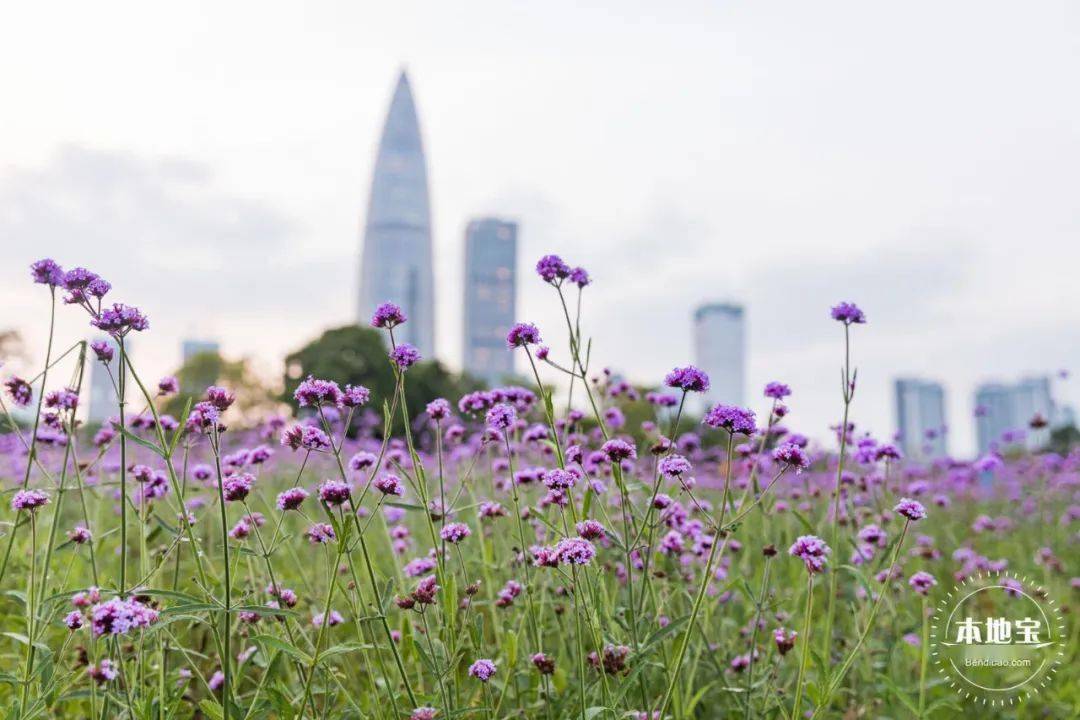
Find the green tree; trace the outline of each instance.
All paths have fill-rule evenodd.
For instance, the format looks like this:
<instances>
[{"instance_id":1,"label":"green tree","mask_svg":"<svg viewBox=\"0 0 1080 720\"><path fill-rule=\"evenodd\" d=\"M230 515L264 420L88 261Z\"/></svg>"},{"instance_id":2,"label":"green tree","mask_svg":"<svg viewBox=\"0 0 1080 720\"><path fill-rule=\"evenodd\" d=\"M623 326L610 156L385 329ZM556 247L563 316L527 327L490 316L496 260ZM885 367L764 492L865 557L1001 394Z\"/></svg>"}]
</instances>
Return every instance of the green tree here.
<instances>
[{"instance_id":1,"label":"green tree","mask_svg":"<svg viewBox=\"0 0 1080 720\"><path fill-rule=\"evenodd\" d=\"M189 399L193 404L202 399L207 388L213 385L227 386L236 396L235 410L242 416L252 416L271 411L276 405L275 393L255 373L246 358L228 360L215 351L197 353L186 360L175 373L180 389L177 395L170 397L164 404L164 411L179 417Z\"/></svg>"},{"instance_id":2,"label":"green tree","mask_svg":"<svg viewBox=\"0 0 1080 720\"><path fill-rule=\"evenodd\" d=\"M1056 428L1051 432L1049 441L1046 449L1053 452L1063 455L1068 454L1072 448L1080 444L1080 431L1072 424Z\"/></svg>"},{"instance_id":3,"label":"green tree","mask_svg":"<svg viewBox=\"0 0 1080 720\"><path fill-rule=\"evenodd\" d=\"M394 389L394 375L387 356L387 349L382 333L371 328L352 325L326 330L321 336L286 357L281 400L297 408L293 394L301 381L309 376L335 381L341 385L363 385L371 391L373 408L381 408L382 402L391 400ZM463 394L483 388L483 383L469 376L451 373L440 361L421 361L407 371L406 400L410 412L414 417L429 402L438 397L444 397L454 401ZM395 417L395 429L400 430L401 418Z\"/></svg>"}]
</instances>

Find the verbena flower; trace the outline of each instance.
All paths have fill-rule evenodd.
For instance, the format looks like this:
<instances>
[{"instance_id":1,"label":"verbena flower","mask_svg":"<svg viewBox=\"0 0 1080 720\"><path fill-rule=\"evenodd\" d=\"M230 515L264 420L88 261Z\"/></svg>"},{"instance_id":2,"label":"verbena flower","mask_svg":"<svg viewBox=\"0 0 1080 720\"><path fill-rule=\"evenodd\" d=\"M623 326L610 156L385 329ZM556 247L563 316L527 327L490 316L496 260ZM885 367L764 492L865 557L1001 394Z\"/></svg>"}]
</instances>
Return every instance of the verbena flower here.
<instances>
[{"instance_id":1,"label":"verbena flower","mask_svg":"<svg viewBox=\"0 0 1080 720\"><path fill-rule=\"evenodd\" d=\"M396 346L389 354L391 360L402 372L411 367L421 360L421 356L419 352L413 345L407 343L403 343Z\"/></svg>"},{"instance_id":2,"label":"verbena flower","mask_svg":"<svg viewBox=\"0 0 1080 720\"><path fill-rule=\"evenodd\" d=\"M226 477L223 481L223 495L226 501L239 501L245 499L253 487L255 479L253 475L246 473Z\"/></svg>"},{"instance_id":3,"label":"verbena flower","mask_svg":"<svg viewBox=\"0 0 1080 720\"><path fill-rule=\"evenodd\" d=\"M774 460L794 468L798 471L800 471L810 466L810 458L800 446L794 443L786 442L776 448L773 452L772 456Z\"/></svg>"},{"instance_id":4,"label":"verbena flower","mask_svg":"<svg viewBox=\"0 0 1080 720\"><path fill-rule=\"evenodd\" d=\"M368 403L370 399L370 390L362 385L346 385L342 395L342 403L345 407L352 408L360 407Z\"/></svg>"},{"instance_id":5,"label":"verbena flower","mask_svg":"<svg viewBox=\"0 0 1080 720\"><path fill-rule=\"evenodd\" d=\"M589 563L595 555L595 547L589 542L582 538L567 538L558 542L555 547L555 552L560 562L565 564L584 565Z\"/></svg>"},{"instance_id":6,"label":"verbena flower","mask_svg":"<svg viewBox=\"0 0 1080 720\"><path fill-rule=\"evenodd\" d=\"M46 258L32 263L31 268L31 272L34 283L47 285L54 287L62 285L64 277L64 273L62 269L54 260Z\"/></svg>"},{"instance_id":7,"label":"verbena flower","mask_svg":"<svg viewBox=\"0 0 1080 720\"><path fill-rule=\"evenodd\" d=\"M555 661L544 653L537 653L531 656L531 661L538 671L543 675L550 675L554 673L555 669Z\"/></svg>"},{"instance_id":8,"label":"verbena flower","mask_svg":"<svg viewBox=\"0 0 1080 720\"><path fill-rule=\"evenodd\" d=\"M158 620L158 612L132 598L125 599L116 598L96 605L91 610L90 615L93 633L97 637L104 635L118 635L125 634L135 629L146 628Z\"/></svg>"},{"instance_id":9,"label":"verbena flower","mask_svg":"<svg viewBox=\"0 0 1080 720\"><path fill-rule=\"evenodd\" d=\"M755 414L748 409L722 404L718 404L707 412L703 422L713 428L723 429L729 432L750 435L756 431Z\"/></svg>"},{"instance_id":10,"label":"verbena flower","mask_svg":"<svg viewBox=\"0 0 1080 720\"><path fill-rule=\"evenodd\" d=\"M21 407L25 407L29 405L33 397L33 390L29 383L22 379L17 377L12 377L4 383L10 398L15 405Z\"/></svg>"},{"instance_id":11,"label":"verbena flower","mask_svg":"<svg viewBox=\"0 0 1080 720\"><path fill-rule=\"evenodd\" d=\"M810 535L799 536L789 550L789 554L804 561L807 569L811 574L822 572L827 561L827 555L832 551L825 542L816 536Z\"/></svg>"},{"instance_id":12,"label":"verbena flower","mask_svg":"<svg viewBox=\"0 0 1080 720\"><path fill-rule=\"evenodd\" d=\"M541 339L539 331L536 326L530 323L516 323L510 330L507 336L507 344L510 349L541 343Z\"/></svg>"},{"instance_id":13,"label":"verbena flower","mask_svg":"<svg viewBox=\"0 0 1080 720\"><path fill-rule=\"evenodd\" d=\"M403 496L405 491L403 483L396 475L391 474L387 474L376 478L373 482L374 487L385 495Z\"/></svg>"},{"instance_id":14,"label":"verbena flower","mask_svg":"<svg viewBox=\"0 0 1080 720\"><path fill-rule=\"evenodd\" d=\"M863 324L867 321L865 315L861 309L853 303L847 302L841 302L831 308L831 318L846 325L857 324Z\"/></svg>"},{"instance_id":15,"label":"verbena flower","mask_svg":"<svg viewBox=\"0 0 1080 720\"><path fill-rule=\"evenodd\" d=\"M928 595L931 588L937 584L936 579L929 573L922 571L916 571L909 579L909 584L914 591L922 595Z\"/></svg>"},{"instance_id":16,"label":"verbena flower","mask_svg":"<svg viewBox=\"0 0 1080 720\"><path fill-rule=\"evenodd\" d=\"M775 381L770 381L765 387L764 393L765 397L779 400L791 395L791 388L787 385L783 383Z\"/></svg>"},{"instance_id":17,"label":"verbena flower","mask_svg":"<svg viewBox=\"0 0 1080 720\"><path fill-rule=\"evenodd\" d=\"M633 445L621 439L616 438L606 441L601 449L610 461L615 462L620 462L623 460L632 460L637 458L636 448Z\"/></svg>"},{"instance_id":18,"label":"verbena flower","mask_svg":"<svg viewBox=\"0 0 1080 720\"><path fill-rule=\"evenodd\" d=\"M173 376L165 376L158 381L158 396L167 396L175 394L179 391L179 383L177 378Z\"/></svg>"},{"instance_id":19,"label":"verbena flower","mask_svg":"<svg viewBox=\"0 0 1080 720\"><path fill-rule=\"evenodd\" d=\"M894 512L899 514L912 521L917 521L926 517L926 511L924 506L917 501L907 498L902 498L894 508Z\"/></svg>"},{"instance_id":20,"label":"verbena flower","mask_svg":"<svg viewBox=\"0 0 1080 720\"><path fill-rule=\"evenodd\" d=\"M660 462L658 467L661 474L670 478L677 478L691 472L693 468L691 463L683 456L677 454L673 454L663 458Z\"/></svg>"},{"instance_id":21,"label":"verbena flower","mask_svg":"<svg viewBox=\"0 0 1080 720\"><path fill-rule=\"evenodd\" d=\"M705 372L693 366L674 368L665 378L665 386L680 389L686 392L695 392L702 393L707 391L710 387L710 379Z\"/></svg>"},{"instance_id":22,"label":"verbena flower","mask_svg":"<svg viewBox=\"0 0 1080 720\"><path fill-rule=\"evenodd\" d=\"M455 544L460 542L471 535L471 530L465 523L450 523L441 529L440 534L442 539L450 543Z\"/></svg>"},{"instance_id":23,"label":"verbena flower","mask_svg":"<svg viewBox=\"0 0 1080 720\"><path fill-rule=\"evenodd\" d=\"M379 305L376 309L373 315L370 323L372 327L383 329L391 329L407 321L407 317L404 311L397 305L393 303L387 302Z\"/></svg>"},{"instance_id":24,"label":"verbena flower","mask_svg":"<svg viewBox=\"0 0 1080 720\"><path fill-rule=\"evenodd\" d=\"M309 495L308 491L300 487L294 487L281 492L277 497L276 504L279 510L285 511L298 509Z\"/></svg>"},{"instance_id":25,"label":"verbena flower","mask_svg":"<svg viewBox=\"0 0 1080 720\"><path fill-rule=\"evenodd\" d=\"M115 337L120 338L134 331L140 332L149 329L149 320L138 308L115 302L111 307L104 309L91 320L91 325Z\"/></svg>"},{"instance_id":26,"label":"verbena flower","mask_svg":"<svg viewBox=\"0 0 1080 720\"><path fill-rule=\"evenodd\" d=\"M516 420L516 413L513 406L504 403L493 406L487 413L486 420L488 427L500 431L504 431L510 428Z\"/></svg>"},{"instance_id":27,"label":"verbena flower","mask_svg":"<svg viewBox=\"0 0 1080 720\"><path fill-rule=\"evenodd\" d=\"M307 379L301 382L294 392L294 398L300 407L320 407L325 405L335 407L342 407L344 397L340 388L336 382L314 378L309 375Z\"/></svg>"},{"instance_id":28,"label":"verbena flower","mask_svg":"<svg viewBox=\"0 0 1080 720\"><path fill-rule=\"evenodd\" d=\"M326 523L315 523L304 533L312 544L325 544L337 539L332 526Z\"/></svg>"},{"instance_id":29,"label":"verbena flower","mask_svg":"<svg viewBox=\"0 0 1080 720\"><path fill-rule=\"evenodd\" d=\"M489 659L479 659L470 665L468 672L469 675L481 681L486 683L493 677L497 670L496 664Z\"/></svg>"},{"instance_id":30,"label":"verbena flower","mask_svg":"<svg viewBox=\"0 0 1080 720\"><path fill-rule=\"evenodd\" d=\"M48 494L41 490L32 489L17 491L11 501L11 508L16 512L27 510L32 512L45 505L50 501Z\"/></svg>"},{"instance_id":31,"label":"verbena flower","mask_svg":"<svg viewBox=\"0 0 1080 720\"><path fill-rule=\"evenodd\" d=\"M319 495L321 500L325 503L332 506L338 506L343 504L351 498L351 486L347 483L339 480L327 479L319 486Z\"/></svg>"},{"instance_id":32,"label":"verbena flower","mask_svg":"<svg viewBox=\"0 0 1080 720\"><path fill-rule=\"evenodd\" d=\"M91 540L91 533L85 526L78 526L67 532L67 536L73 543L81 545Z\"/></svg>"},{"instance_id":33,"label":"verbena flower","mask_svg":"<svg viewBox=\"0 0 1080 720\"><path fill-rule=\"evenodd\" d=\"M561 284L561 281L569 276L571 272L570 268L558 255L545 255L537 263L536 268L537 274L546 282L555 285Z\"/></svg>"}]
</instances>

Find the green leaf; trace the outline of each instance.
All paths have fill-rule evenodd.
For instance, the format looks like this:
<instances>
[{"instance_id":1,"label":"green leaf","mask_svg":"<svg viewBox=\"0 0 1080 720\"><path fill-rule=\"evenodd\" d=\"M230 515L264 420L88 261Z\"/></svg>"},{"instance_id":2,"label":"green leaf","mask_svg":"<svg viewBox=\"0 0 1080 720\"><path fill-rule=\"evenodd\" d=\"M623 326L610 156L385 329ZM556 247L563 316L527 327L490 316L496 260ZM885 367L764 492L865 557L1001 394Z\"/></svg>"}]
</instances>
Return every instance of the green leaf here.
<instances>
[{"instance_id":1,"label":"green leaf","mask_svg":"<svg viewBox=\"0 0 1080 720\"><path fill-rule=\"evenodd\" d=\"M160 457L164 459L166 456L162 449L156 445L144 439L139 437L131 432L126 428L120 428L121 432L123 436L141 446L153 452Z\"/></svg>"},{"instance_id":2,"label":"green leaf","mask_svg":"<svg viewBox=\"0 0 1080 720\"><path fill-rule=\"evenodd\" d=\"M264 646L276 649L302 661L306 664L312 664L312 659L309 655L288 643L276 637L268 635L258 635L251 638L251 641Z\"/></svg>"},{"instance_id":3,"label":"green leaf","mask_svg":"<svg viewBox=\"0 0 1080 720\"><path fill-rule=\"evenodd\" d=\"M223 707L217 702L211 699L205 699L199 702L199 709L212 720L222 720L224 716L223 711Z\"/></svg>"}]
</instances>

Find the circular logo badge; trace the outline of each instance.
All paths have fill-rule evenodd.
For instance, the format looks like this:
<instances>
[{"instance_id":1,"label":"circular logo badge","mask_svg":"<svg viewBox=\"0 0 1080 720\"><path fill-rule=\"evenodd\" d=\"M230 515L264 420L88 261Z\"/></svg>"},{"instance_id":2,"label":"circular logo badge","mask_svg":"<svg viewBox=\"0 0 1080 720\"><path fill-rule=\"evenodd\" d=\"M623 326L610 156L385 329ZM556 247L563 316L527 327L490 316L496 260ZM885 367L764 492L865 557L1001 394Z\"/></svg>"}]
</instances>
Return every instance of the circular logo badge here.
<instances>
[{"instance_id":1,"label":"circular logo badge","mask_svg":"<svg viewBox=\"0 0 1080 720\"><path fill-rule=\"evenodd\" d=\"M1052 680L1064 658L1065 627L1058 605L1047 597L1042 588L1012 572L978 574L955 586L937 605L931 620L931 651L938 671L949 685L967 700L995 707L1013 706L1038 693Z\"/></svg>"}]
</instances>

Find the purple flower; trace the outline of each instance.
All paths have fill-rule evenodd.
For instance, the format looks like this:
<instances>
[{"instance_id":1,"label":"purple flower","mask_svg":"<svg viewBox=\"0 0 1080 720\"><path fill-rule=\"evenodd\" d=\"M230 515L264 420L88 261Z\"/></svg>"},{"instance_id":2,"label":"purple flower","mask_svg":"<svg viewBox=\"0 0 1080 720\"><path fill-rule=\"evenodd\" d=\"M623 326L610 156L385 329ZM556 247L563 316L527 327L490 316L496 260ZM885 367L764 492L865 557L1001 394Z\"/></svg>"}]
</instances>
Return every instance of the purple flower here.
<instances>
[{"instance_id":1,"label":"purple flower","mask_svg":"<svg viewBox=\"0 0 1080 720\"><path fill-rule=\"evenodd\" d=\"M468 674L482 682L488 682L492 676L496 673L497 668L494 662L488 659L478 659L468 668Z\"/></svg>"},{"instance_id":2,"label":"purple flower","mask_svg":"<svg viewBox=\"0 0 1080 720\"><path fill-rule=\"evenodd\" d=\"M91 325L117 338L123 337L132 331L146 331L149 327L149 321L137 308L119 303L115 303L109 308L105 308L91 321Z\"/></svg>"},{"instance_id":3,"label":"purple flower","mask_svg":"<svg viewBox=\"0 0 1080 720\"><path fill-rule=\"evenodd\" d=\"M456 544L468 537L471 533L471 529L464 523L451 523L444 526L440 533L442 539L452 544Z\"/></svg>"},{"instance_id":4,"label":"purple flower","mask_svg":"<svg viewBox=\"0 0 1080 720\"><path fill-rule=\"evenodd\" d=\"M222 671L216 670L212 675L207 685L212 692L218 692L224 685L224 675Z\"/></svg>"},{"instance_id":5,"label":"purple flower","mask_svg":"<svg viewBox=\"0 0 1080 720\"><path fill-rule=\"evenodd\" d=\"M133 598L126 599L114 598L114 599L95 605L90 612L93 633L96 638L105 635L119 635L127 633L134 629L139 629L148 627L158 619L158 612L142 604Z\"/></svg>"},{"instance_id":6,"label":"purple flower","mask_svg":"<svg viewBox=\"0 0 1080 720\"><path fill-rule=\"evenodd\" d=\"M176 377L172 376L165 376L158 381L158 396L166 396L176 394L179 390L179 383Z\"/></svg>"},{"instance_id":7,"label":"purple flower","mask_svg":"<svg viewBox=\"0 0 1080 720\"><path fill-rule=\"evenodd\" d=\"M831 318L846 325L866 323L866 318L864 312L853 303L846 302L842 302L831 308Z\"/></svg>"},{"instance_id":8,"label":"purple flower","mask_svg":"<svg viewBox=\"0 0 1080 720\"><path fill-rule=\"evenodd\" d=\"M336 538L334 531L332 526L326 523L315 523L306 531L305 535L311 543L328 543Z\"/></svg>"},{"instance_id":9,"label":"purple flower","mask_svg":"<svg viewBox=\"0 0 1080 720\"><path fill-rule=\"evenodd\" d=\"M339 480L327 479L319 486L319 495L321 500L328 505L334 506L338 506L343 504L351 498L351 486L347 483Z\"/></svg>"},{"instance_id":10,"label":"purple flower","mask_svg":"<svg viewBox=\"0 0 1080 720\"><path fill-rule=\"evenodd\" d=\"M45 406L49 408L61 410L73 410L77 407L79 398L78 393L74 390L66 387L65 389L52 391L46 394L44 401Z\"/></svg>"},{"instance_id":11,"label":"purple flower","mask_svg":"<svg viewBox=\"0 0 1080 720\"><path fill-rule=\"evenodd\" d=\"M47 493L41 490L32 489L30 490L21 490L15 493L11 502L11 508L17 512L24 510L35 511L49 502L49 497Z\"/></svg>"},{"instance_id":12,"label":"purple flower","mask_svg":"<svg viewBox=\"0 0 1080 720\"><path fill-rule=\"evenodd\" d=\"M740 433L750 435L756 431L755 414L748 409L722 404L718 404L707 413L703 422L711 427L725 430L731 433Z\"/></svg>"},{"instance_id":13,"label":"purple flower","mask_svg":"<svg viewBox=\"0 0 1080 720\"><path fill-rule=\"evenodd\" d=\"M390 329L406 322L407 317L404 311L397 305L393 303L387 302L379 305L376 309L371 320L371 326L377 328Z\"/></svg>"},{"instance_id":14,"label":"purple flower","mask_svg":"<svg viewBox=\"0 0 1080 720\"><path fill-rule=\"evenodd\" d=\"M63 285L64 273L62 269L54 260L46 258L35 262L30 266L34 283L48 285L52 287Z\"/></svg>"},{"instance_id":15,"label":"purple flower","mask_svg":"<svg viewBox=\"0 0 1080 720\"><path fill-rule=\"evenodd\" d=\"M101 660L97 665L90 665L87 669L87 674L99 685L115 680L118 676L118 672L115 667L115 665L111 660L106 658Z\"/></svg>"},{"instance_id":16,"label":"purple flower","mask_svg":"<svg viewBox=\"0 0 1080 720\"><path fill-rule=\"evenodd\" d=\"M810 466L810 459L803 449L797 444L789 442L785 442L773 451L772 456L774 460L794 468L798 471L800 471Z\"/></svg>"},{"instance_id":17,"label":"purple flower","mask_svg":"<svg viewBox=\"0 0 1080 720\"><path fill-rule=\"evenodd\" d=\"M312 625L317 628L321 627L324 623L329 627L333 627L344 622L343 616L336 610L332 610L328 613L314 615L312 619Z\"/></svg>"},{"instance_id":18,"label":"purple flower","mask_svg":"<svg viewBox=\"0 0 1080 720\"><path fill-rule=\"evenodd\" d=\"M68 537L73 543L81 545L91 540L91 533L85 526L77 526L67 533Z\"/></svg>"},{"instance_id":19,"label":"purple flower","mask_svg":"<svg viewBox=\"0 0 1080 720\"><path fill-rule=\"evenodd\" d=\"M488 427L500 431L504 431L510 428L514 423L516 419L516 413L514 407L505 403L500 403L489 410L486 416L486 420Z\"/></svg>"},{"instance_id":20,"label":"purple flower","mask_svg":"<svg viewBox=\"0 0 1080 720\"><path fill-rule=\"evenodd\" d=\"M451 408L449 402L443 398L437 398L426 405L426 412L431 419L435 421L439 421L448 418L451 412Z\"/></svg>"},{"instance_id":21,"label":"purple flower","mask_svg":"<svg viewBox=\"0 0 1080 720\"><path fill-rule=\"evenodd\" d=\"M221 412L226 411L235 401L235 397L234 393L223 387L217 386L212 386L206 389L206 398L208 402Z\"/></svg>"},{"instance_id":22,"label":"purple flower","mask_svg":"<svg viewBox=\"0 0 1080 720\"><path fill-rule=\"evenodd\" d=\"M300 407L320 407L326 405L336 407L341 407L344 399L341 389L336 382L314 378L309 375L307 379L300 383L294 393L294 398Z\"/></svg>"},{"instance_id":23,"label":"purple flower","mask_svg":"<svg viewBox=\"0 0 1080 720\"><path fill-rule=\"evenodd\" d=\"M591 279L587 271L581 267L576 267L570 271L569 276L570 281L577 285L579 289L585 287L591 283Z\"/></svg>"},{"instance_id":24,"label":"purple flower","mask_svg":"<svg viewBox=\"0 0 1080 720\"><path fill-rule=\"evenodd\" d=\"M429 706L425 706L421 707L417 707L411 714L408 720L436 720L438 712L437 709Z\"/></svg>"},{"instance_id":25,"label":"purple flower","mask_svg":"<svg viewBox=\"0 0 1080 720\"><path fill-rule=\"evenodd\" d=\"M568 490L574 487L578 478L577 472L572 469L567 469L555 468L545 472L542 479L544 485L550 489L555 490Z\"/></svg>"},{"instance_id":26,"label":"purple flower","mask_svg":"<svg viewBox=\"0 0 1080 720\"><path fill-rule=\"evenodd\" d=\"M29 383L22 379L17 377L12 377L5 382L5 386L12 401L16 406L23 407L28 406L33 397L33 390Z\"/></svg>"},{"instance_id":27,"label":"purple flower","mask_svg":"<svg viewBox=\"0 0 1080 720\"><path fill-rule=\"evenodd\" d=\"M917 501L907 498L902 498L898 504L894 507L894 511L911 521L917 521L926 517L926 511L924 506Z\"/></svg>"},{"instance_id":28,"label":"purple flower","mask_svg":"<svg viewBox=\"0 0 1080 720\"><path fill-rule=\"evenodd\" d=\"M707 374L694 366L685 366L687 367L675 368L665 376L665 386L680 389L686 392L706 392L710 386L710 381Z\"/></svg>"},{"instance_id":29,"label":"purple flower","mask_svg":"<svg viewBox=\"0 0 1080 720\"><path fill-rule=\"evenodd\" d=\"M403 372L421 360L421 355L417 349L412 345L407 343L402 343L394 348L389 354L391 361Z\"/></svg>"},{"instance_id":30,"label":"purple flower","mask_svg":"<svg viewBox=\"0 0 1080 720\"><path fill-rule=\"evenodd\" d=\"M554 550L560 562L566 564L584 565L589 563L595 555L595 547L588 541L582 538L566 538L557 543Z\"/></svg>"},{"instance_id":31,"label":"purple flower","mask_svg":"<svg viewBox=\"0 0 1080 720\"><path fill-rule=\"evenodd\" d=\"M555 663L553 659L543 653L537 653L531 656L531 661L538 671L543 675L550 675L554 673L555 669Z\"/></svg>"},{"instance_id":32,"label":"purple flower","mask_svg":"<svg viewBox=\"0 0 1080 720\"><path fill-rule=\"evenodd\" d=\"M558 255L545 255L537 262L536 269L537 273L545 282L557 285L561 284L561 281L569 276L571 272L570 268Z\"/></svg>"},{"instance_id":33,"label":"purple flower","mask_svg":"<svg viewBox=\"0 0 1080 720\"><path fill-rule=\"evenodd\" d=\"M786 630L782 627L774 629L773 636L778 651L782 657L794 647L798 635L796 631L792 630Z\"/></svg>"},{"instance_id":34,"label":"purple flower","mask_svg":"<svg viewBox=\"0 0 1080 720\"><path fill-rule=\"evenodd\" d=\"M875 455L875 459L879 461L883 460L892 461L898 461L902 458L902 454L896 446L891 444L885 444L876 448Z\"/></svg>"},{"instance_id":35,"label":"purple flower","mask_svg":"<svg viewBox=\"0 0 1080 720\"><path fill-rule=\"evenodd\" d=\"M600 522L590 519L586 519L576 524L576 530L579 536L586 540L598 540L606 537L606 530Z\"/></svg>"},{"instance_id":36,"label":"purple flower","mask_svg":"<svg viewBox=\"0 0 1080 720\"><path fill-rule=\"evenodd\" d=\"M429 575L421 580L412 594L413 600L418 603L427 605L434 604L437 591L440 589L435 575Z\"/></svg>"},{"instance_id":37,"label":"purple flower","mask_svg":"<svg viewBox=\"0 0 1080 720\"><path fill-rule=\"evenodd\" d=\"M223 495L226 501L240 501L247 497L253 487L255 479L253 475L247 473L237 474L225 478L223 482Z\"/></svg>"},{"instance_id":38,"label":"purple flower","mask_svg":"<svg viewBox=\"0 0 1080 720\"><path fill-rule=\"evenodd\" d=\"M812 535L799 536L789 550L789 554L803 560L809 573L814 574L822 571L827 560L827 555L832 551L822 539Z\"/></svg>"},{"instance_id":39,"label":"purple flower","mask_svg":"<svg viewBox=\"0 0 1080 720\"><path fill-rule=\"evenodd\" d=\"M601 450L608 458L611 462L620 462L628 459L632 460L637 458L636 449L632 444L617 438L606 441L602 446Z\"/></svg>"},{"instance_id":40,"label":"purple flower","mask_svg":"<svg viewBox=\"0 0 1080 720\"><path fill-rule=\"evenodd\" d=\"M659 464L659 470L662 475L671 478L677 478L692 471L692 464L684 457L678 454L674 454L663 458Z\"/></svg>"},{"instance_id":41,"label":"purple flower","mask_svg":"<svg viewBox=\"0 0 1080 720\"><path fill-rule=\"evenodd\" d=\"M64 617L64 623L72 632L79 629L83 626L84 621L81 613L77 611L73 611Z\"/></svg>"},{"instance_id":42,"label":"purple flower","mask_svg":"<svg viewBox=\"0 0 1080 720\"><path fill-rule=\"evenodd\" d=\"M937 584L936 579L930 574L923 571L917 571L909 578L909 585L918 593L922 595L928 595L931 588Z\"/></svg>"},{"instance_id":43,"label":"purple flower","mask_svg":"<svg viewBox=\"0 0 1080 720\"><path fill-rule=\"evenodd\" d=\"M518 347L525 347L532 344L537 344L541 342L540 334L538 328L534 325L530 323L516 323L510 330L507 336L507 344L510 349Z\"/></svg>"},{"instance_id":44,"label":"purple flower","mask_svg":"<svg viewBox=\"0 0 1080 720\"><path fill-rule=\"evenodd\" d=\"M279 510L285 511L298 509L303 502L310 494L302 487L294 487L279 493L276 504Z\"/></svg>"},{"instance_id":45,"label":"purple flower","mask_svg":"<svg viewBox=\"0 0 1080 720\"><path fill-rule=\"evenodd\" d=\"M345 407L354 408L365 405L370 400L370 393L369 389L361 385L346 385L343 393L342 402Z\"/></svg>"},{"instance_id":46,"label":"purple flower","mask_svg":"<svg viewBox=\"0 0 1080 720\"><path fill-rule=\"evenodd\" d=\"M778 400L782 399L791 395L791 388L787 385L783 383L775 381L767 383L764 392L765 397L772 398Z\"/></svg>"},{"instance_id":47,"label":"purple flower","mask_svg":"<svg viewBox=\"0 0 1080 720\"><path fill-rule=\"evenodd\" d=\"M403 496L405 491L401 480L395 475L391 474L387 474L375 479L373 483L374 487L385 495Z\"/></svg>"},{"instance_id":48,"label":"purple flower","mask_svg":"<svg viewBox=\"0 0 1080 720\"><path fill-rule=\"evenodd\" d=\"M91 342L91 348L99 361L106 364L112 361L114 357L114 348L109 342L102 340Z\"/></svg>"}]
</instances>

